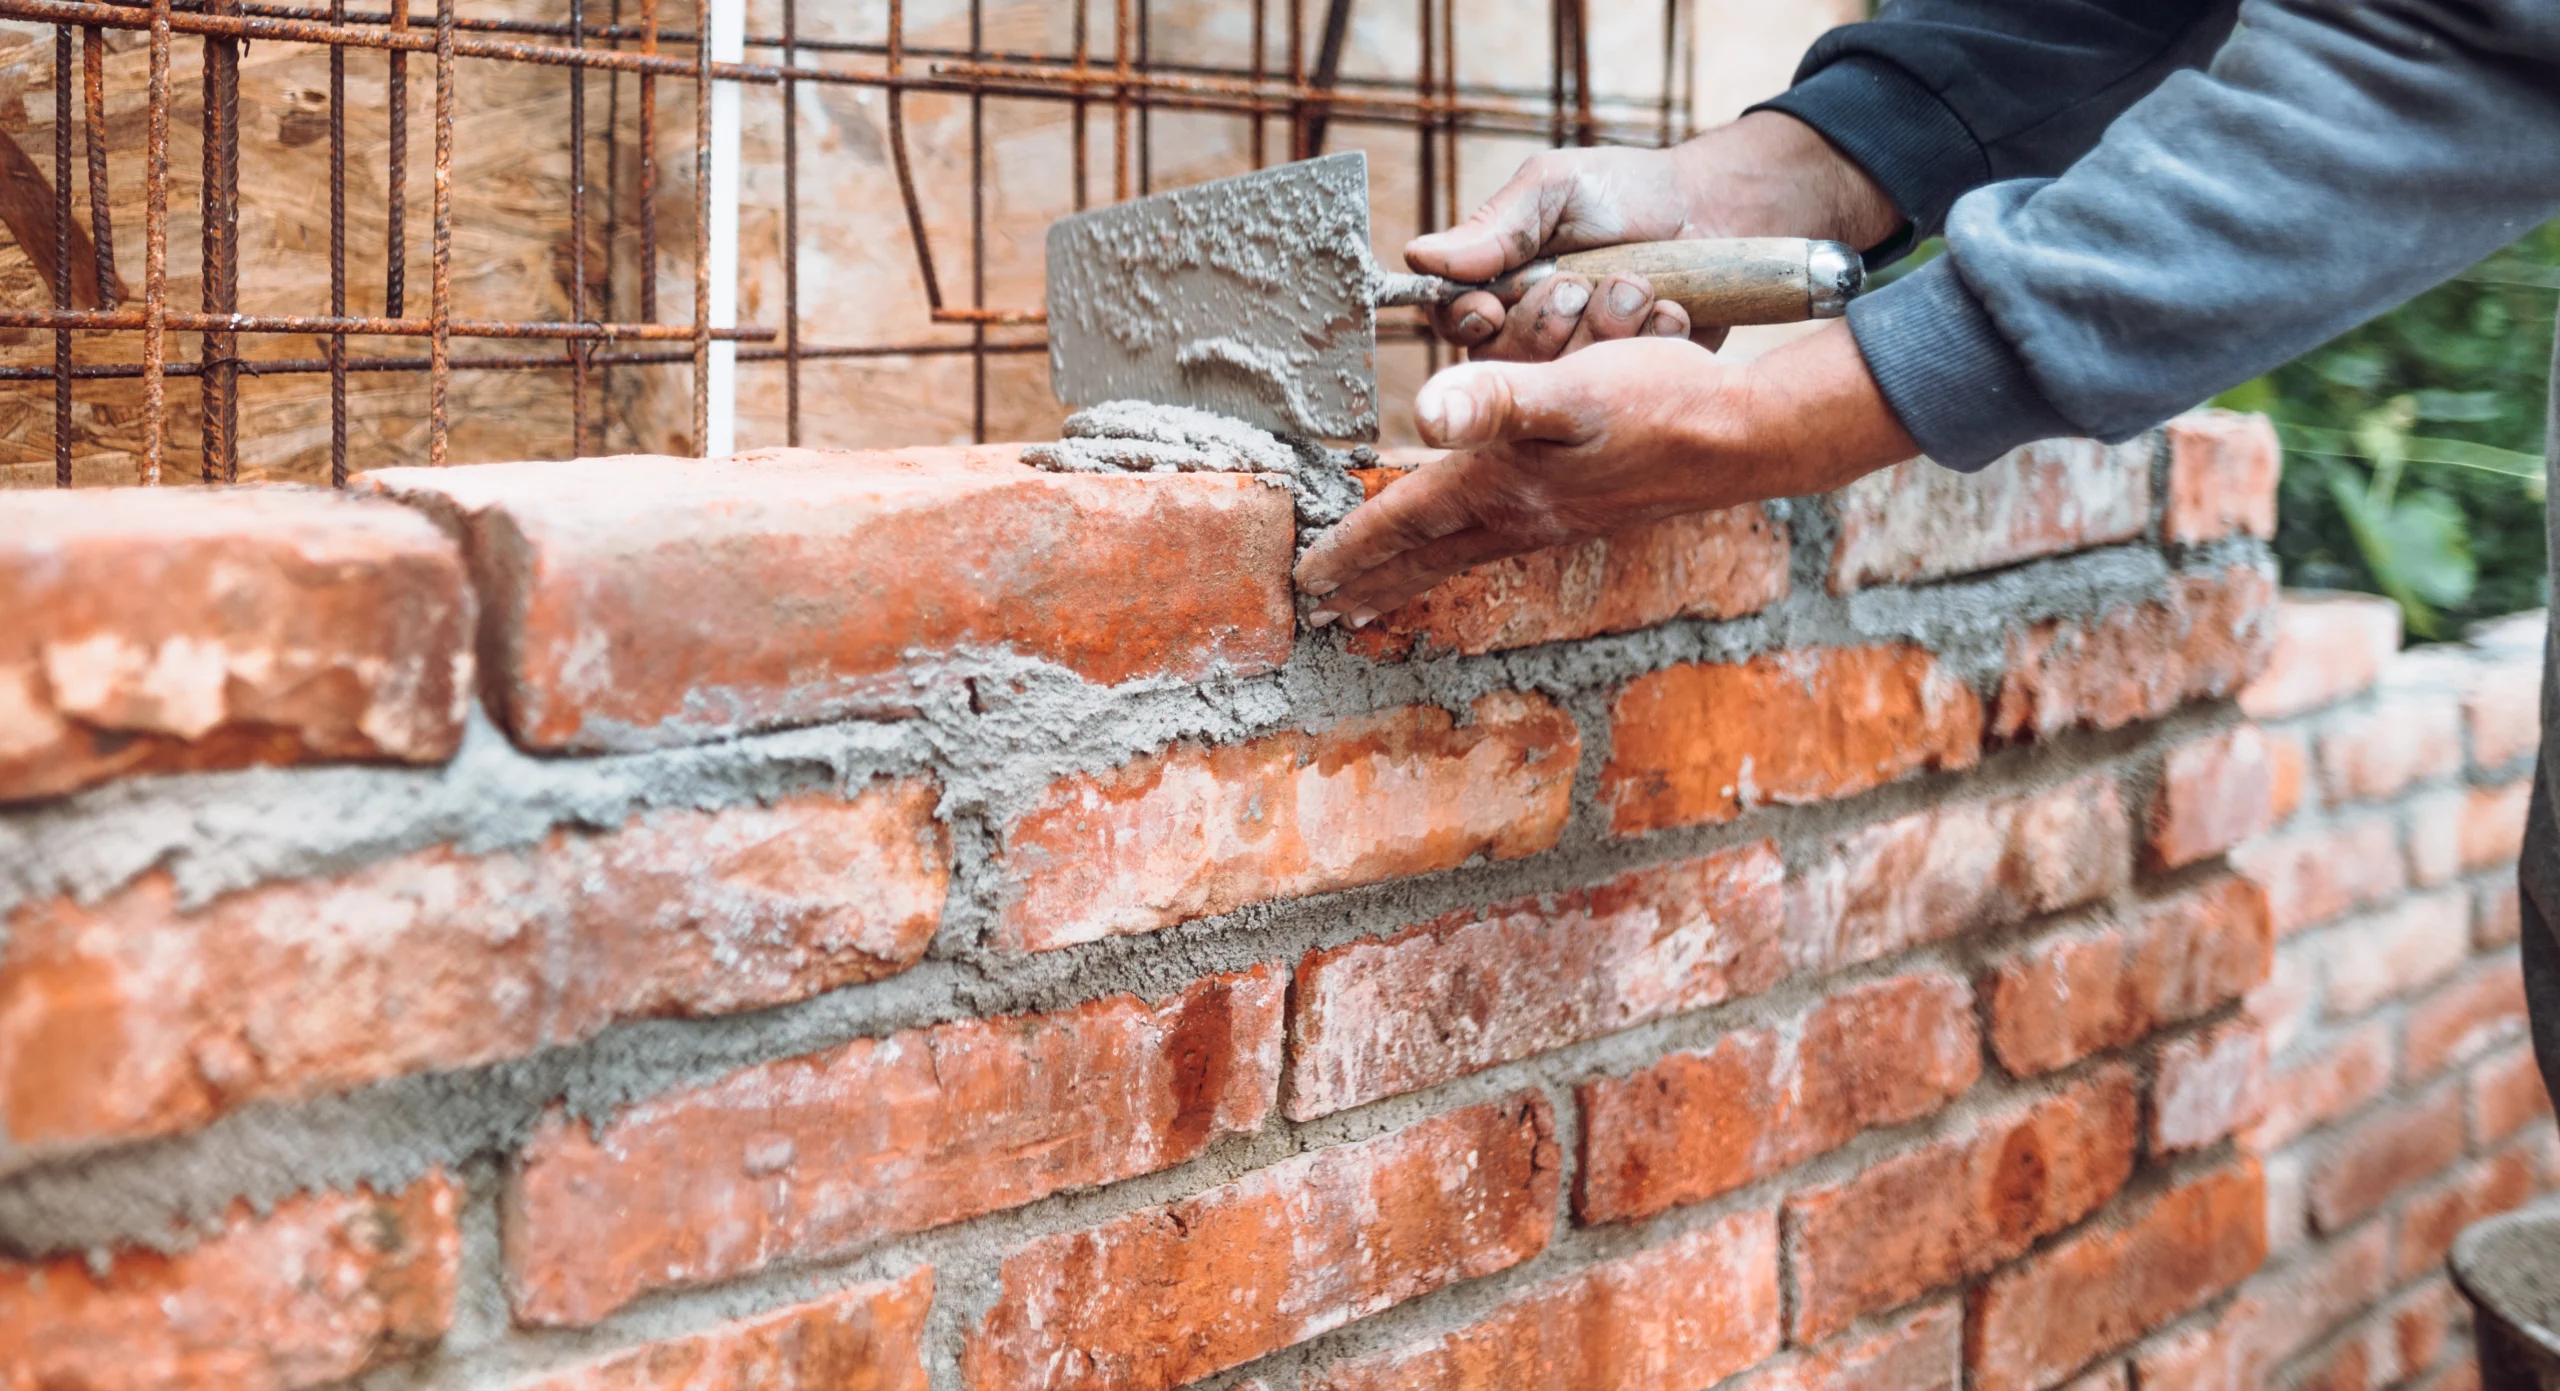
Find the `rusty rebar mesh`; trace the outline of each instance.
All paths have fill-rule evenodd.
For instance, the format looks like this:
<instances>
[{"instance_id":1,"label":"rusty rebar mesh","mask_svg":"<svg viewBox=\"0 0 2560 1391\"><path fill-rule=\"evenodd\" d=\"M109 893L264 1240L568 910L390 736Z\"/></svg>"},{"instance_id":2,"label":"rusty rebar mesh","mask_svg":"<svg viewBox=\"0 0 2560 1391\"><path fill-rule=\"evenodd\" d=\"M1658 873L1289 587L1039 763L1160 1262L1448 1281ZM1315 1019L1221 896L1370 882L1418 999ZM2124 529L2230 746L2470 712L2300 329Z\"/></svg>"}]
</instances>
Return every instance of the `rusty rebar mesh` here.
<instances>
[{"instance_id":1,"label":"rusty rebar mesh","mask_svg":"<svg viewBox=\"0 0 2560 1391\"><path fill-rule=\"evenodd\" d=\"M697 449L706 409L700 368L714 336L740 340L740 444L892 444L1042 435L1056 426L1039 323L1041 229L1070 210L1333 148L1371 151L1379 245L1449 221L1530 152L1552 143L1666 143L1690 131L1689 0L1589 12L1586 0L1000 0L752 1L745 63L715 64L696 42L711 0L0 0L0 40L33 39L25 136L0 130L0 208L16 248L0 252L0 485L286 478L328 483L381 464ZM739 329L705 330L708 125L696 96L706 78L745 88ZM1400 318L1380 359L1390 400L1437 363L1437 349Z\"/></svg>"}]
</instances>

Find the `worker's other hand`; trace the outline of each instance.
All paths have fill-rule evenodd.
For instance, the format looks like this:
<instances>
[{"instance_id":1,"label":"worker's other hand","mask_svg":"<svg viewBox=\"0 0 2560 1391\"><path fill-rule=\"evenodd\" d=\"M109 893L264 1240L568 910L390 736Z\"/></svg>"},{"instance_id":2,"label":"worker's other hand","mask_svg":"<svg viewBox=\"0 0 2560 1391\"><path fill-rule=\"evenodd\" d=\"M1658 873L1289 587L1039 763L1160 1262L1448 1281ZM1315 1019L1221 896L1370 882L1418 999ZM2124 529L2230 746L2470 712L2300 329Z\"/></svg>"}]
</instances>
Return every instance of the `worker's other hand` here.
<instances>
[{"instance_id":1,"label":"worker's other hand","mask_svg":"<svg viewBox=\"0 0 2560 1391\"><path fill-rule=\"evenodd\" d=\"M1340 618L1359 628L1459 571L1505 557L1602 535L1668 516L1832 489L1864 473L1919 452L1886 404L1845 326L1832 325L1747 366L1732 366L1687 340L1644 338L1604 342L1551 363L1473 363L1451 368L1430 380L1416 397L1416 415L1426 442L1454 451L1398 480L1316 541L1296 569L1299 587L1322 601L1308 621L1318 628Z\"/></svg>"},{"instance_id":2,"label":"worker's other hand","mask_svg":"<svg viewBox=\"0 0 2560 1391\"><path fill-rule=\"evenodd\" d=\"M1486 203L1455 228L1413 239L1405 250L1408 266L1456 280L1482 281L1538 259L1576 250L1635 242L1709 237L1800 236L1872 246L1892 236L1902 218L1878 184L1813 129L1779 112L1756 112L1669 150L1601 148L1551 151L1533 157ZM1678 306L1653 302L1642 281L1628 278L1645 301L1639 306L1577 276L1559 274L1508 308L1489 292L1474 291L1432 311L1435 330L1479 360L1545 361L1595 342L1640 336L1693 337L1710 347L1722 342L1722 327L1691 325Z\"/></svg>"}]
</instances>

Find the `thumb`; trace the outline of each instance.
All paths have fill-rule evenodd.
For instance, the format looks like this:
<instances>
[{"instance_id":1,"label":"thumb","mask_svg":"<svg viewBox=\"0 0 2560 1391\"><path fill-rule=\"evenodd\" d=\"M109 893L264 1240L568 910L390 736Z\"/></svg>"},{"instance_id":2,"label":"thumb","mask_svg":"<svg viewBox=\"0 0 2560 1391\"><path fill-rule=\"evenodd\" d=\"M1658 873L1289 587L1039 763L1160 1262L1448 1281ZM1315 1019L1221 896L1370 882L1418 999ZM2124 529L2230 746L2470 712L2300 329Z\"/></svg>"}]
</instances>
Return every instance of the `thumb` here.
<instances>
[{"instance_id":1,"label":"thumb","mask_svg":"<svg viewBox=\"0 0 2560 1391\"><path fill-rule=\"evenodd\" d=\"M1478 449L1504 443L1532 441L1572 444L1589 435L1579 404L1582 394L1572 384L1573 363L1569 360L1549 363L1476 362L1454 366L1432 377L1416 395L1414 412L1425 443L1446 449Z\"/></svg>"},{"instance_id":2,"label":"thumb","mask_svg":"<svg viewBox=\"0 0 2560 1391\"><path fill-rule=\"evenodd\" d=\"M1405 260L1411 269L1456 280L1480 283L1534 259L1556 227L1564 199L1550 195L1547 176L1533 160L1456 227L1414 238L1405 247Z\"/></svg>"}]
</instances>

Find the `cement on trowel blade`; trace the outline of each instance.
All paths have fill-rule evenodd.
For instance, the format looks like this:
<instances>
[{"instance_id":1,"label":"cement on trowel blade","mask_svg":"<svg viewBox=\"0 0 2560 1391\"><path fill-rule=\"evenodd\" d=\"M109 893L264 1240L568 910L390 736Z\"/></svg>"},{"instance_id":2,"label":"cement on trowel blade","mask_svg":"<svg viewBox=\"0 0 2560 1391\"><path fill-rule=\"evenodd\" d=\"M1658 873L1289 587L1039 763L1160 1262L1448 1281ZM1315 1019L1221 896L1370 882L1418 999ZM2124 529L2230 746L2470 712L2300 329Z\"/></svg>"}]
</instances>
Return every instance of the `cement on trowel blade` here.
<instances>
[{"instance_id":1,"label":"cement on trowel blade","mask_svg":"<svg viewBox=\"0 0 2560 1391\"><path fill-rule=\"evenodd\" d=\"M1053 391L1070 406L1133 399L1199 407L1290 437L1371 441L1377 434L1375 334L1365 154L1348 152L1163 193L1060 220L1047 237L1047 304Z\"/></svg>"}]
</instances>

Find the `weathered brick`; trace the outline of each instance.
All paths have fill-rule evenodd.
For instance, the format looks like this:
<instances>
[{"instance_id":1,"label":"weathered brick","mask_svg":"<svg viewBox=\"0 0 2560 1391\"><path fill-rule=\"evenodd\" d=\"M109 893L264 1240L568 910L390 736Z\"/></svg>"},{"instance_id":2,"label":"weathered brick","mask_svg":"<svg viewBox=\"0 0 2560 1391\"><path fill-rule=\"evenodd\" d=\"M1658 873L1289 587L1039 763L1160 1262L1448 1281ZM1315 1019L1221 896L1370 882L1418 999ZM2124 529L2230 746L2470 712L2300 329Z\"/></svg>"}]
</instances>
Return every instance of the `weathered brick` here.
<instances>
[{"instance_id":1,"label":"weathered brick","mask_svg":"<svg viewBox=\"0 0 2560 1391\"><path fill-rule=\"evenodd\" d=\"M2474 1222L2521 1206L2532 1198L2537 1188L2535 1157L2527 1148L2516 1147L2470 1162L2442 1180L2412 1194L2401 1204L2395 1228L2394 1256L2395 1278L2404 1282L2440 1267L2459 1232Z\"/></svg>"},{"instance_id":2,"label":"weathered brick","mask_svg":"<svg viewBox=\"0 0 2560 1391\"><path fill-rule=\"evenodd\" d=\"M641 456L370 472L359 485L430 507L463 534L491 632L489 692L517 742L544 751L624 750L705 741L753 730L911 708L910 663L970 649L1004 649L1102 684L1268 669L1286 658L1296 627L1288 579L1295 534L1290 496L1244 474L1110 475L1046 473L1020 465L1012 445L877 452L778 450L713 461Z\"/></svg>"},{"instance_id":3,"label":"weathered brick","mask_svg":"<svg viewBox=\"0 0 2560 1391\"><path fill-rule=\"evenodd\" d=\"M2482 1391L2482 1380L2477 1360L2472 1358L2458 1358L2452 1363L2417 1386L2417 1391Z\"/></svg>"},{"instance_id":4,"label":"weathered brick","mask_svg":"<svg viewBox=\"0 0 2560 1391\"><path fill-rule=\"evenodd\" d=\"M1899 1305L1931 1290L1983 1272L2025 1251L2037 1238L2068 1226L2104 1204L2130 1176L2140 1137L2137 1087L2130 1069L2112 1067L2055 1096L1978 1120L1961 1134L1906 1155L1882 1160L1842 1183L1797 1193L1787 1204L1797 1284L1792 1335L1799 1342L1829 1336L1865 1313Z\"/></svg>"},{"instance_id":5,"label":"weathered brick","mask_svg":"<svg viewBox=\"0 0 2560 1391\"><path fill-rule=\"evenodd\" d=\"M2531 1124L2548 1119L2552 1113L2551 1101L2530 1046L2518 1046L2488 1055L2472 1067L2469 1079L2469 1103L2474 1141L2483 1144L2502 1140Z\"/></svg>"},{"instance_id":6,"label":"weathered brick","mask_svg":"<svg viewBox=\"0 0 2560 1391\"><path fill-rule=\"evenodd\" d=\"M1097 1227L1040 1239L1002 1262L1000 1296L961 1351L962 1376L973 1391L1101 1391L1167 1391L1455 1283L1513 1266L1544 1248L1551 1234L1559 1166L1550 1111L1536 1092L1505 1100L1443 1114L1380 1138L1302 1154L1186 1201L1129 1214Z\"/></svg>"},{"instance_id":7,"label":"weathered brick","mask_svg":"<svg viewBox=\"0 0 2560 1391\"><path fill-rule=\"evenodd\" d=\"M2520 855L2532 782L2529 777L2499 787L2470 789L2461 822L2460 862L2463 869L2473 871L2497 868L2514 863Z\"/></svg>"},{"instance_id":8,"label":"weathered brick","mask_svg":"<svg viewBox=\"0 0 2560 1391\"><path fill-rule=\"evenodd\" d=\"M2358 1016L2396 995L2417 991L2458 969L2469 956L2469 894L2455 890L2412 897L2367 917L2338 925L2322 937L2327 977L2326 1004L2332 1015Z\"/></svg>"},{"instance_id":9,"label":"weathered brick","mask_svg":"<svg viewBox=\"0 0 2560 1391\"><path fill-rule=\"evenodd\" d=\"M2158 1154L2205 1147L2235 1133L2255 1119L2261 1105L2266 1075L2265 1039L2248 1020L2237 1020L2170 1041L2161 1048L2151 1094L2151 1147Z\"/></svg>"},{"instance_id":10,"label":"weathered brick","mask_svg":"<svg viewBox=\"0 0 2560 1391\"><path fill-rule=\"evenodd\" d=\"M924 1323L932 1302L933 1272L927 1267L897 1281L860 1286L783 1309L725 1323L701 1333L648 1343L523 1385L516 1391L730 1391L927 1391L923 1360Z\"/></svg>"},{"instance_id":11,"label":"weathered brick","mask_svg":"<svg viewBox=\"0 0 2560 1391\"><path fill-rule=\"evenodd\" d=\"M648 813L609 833L557 832L531 848L473 856L436 848L326 880L267 883L183 912L167 875L153 873L94 907L59 898L20 910L0 948L0 1109L11 1148L24 1151L182 1131L250 1101L299 1098L424 1070L473 1065L587 1037L620 1018L729 1012L779 1003L903 971L921 957L941 917L950 859L930 782L875 783L850 801L812 794L767 807Z\"/></svg>"},{"instance_id":12,"label":"weathered brick","mask_svg":"<svg viewBox=\"0 0 2560 1391\"><path fill-rule=\"evenodd\" d=\"M2035 793L1981 801L1946 803L1885 823L1845 832L1819 844L1817 857L1791 884L1788 933L1790 962L1799 971L1830 970L1886 956L1911 946L2010 925L2095 900L2120 888L2129 878L2129 821L2113 778L2099 773Z\"/></svg>"},{"instance_id":13,"label":"weathered brick","mask_svg":"<svg viewBox=\"0 0 2560 1391\"><path fill-rule=\"evenodd\" d=\"M2309 1197L2313 1218L2322 1232L2335 1233L2377 1210L2395 1194L2448 1168L2462 1153L2465 1143L2461 1089L2448 1085L2420 1098L2390 1101L2336 1137L2313 1171Z\"/></svg>"},{"instance_id":14,"label":"weathered brick","mask_svg":"<svg viewBox=\"0 0 2560 1391\"><path fill-rule=\"evenodd\" d=\"M2309 1155L2299 1150L2261 1155L2265 1183L2267 1236L2270 1258L2282 1258L2307 1246L2312 1240L2308 1211Z\"/></svg>"},{"instance_id":15,"label":"weathered brick","mask_svg":"<svg viewBox=\"0 0 2560 1391\"><path fill-rule=\"evenodd\" d=\"M334 1382L423 1351L442 1338L452 1322L461 1245L456 1219L459 1192L441 1176L431 1176L390 1197L360 1191L292 1197L261 1216L238 1204L223 1231L176 1255L121 1251L99 1269L78 1254L40 1261L0 1260L0 1385L32 1391L289 1391Z\"/></svg>"},{"instance_id":16,"label":"weathered brick","mask_svg":"<svg viewBox=\"0 0 2560 1391\"><path fill-rule=\"evenodd\" d=\"M2383 1230L2374 1226L2352 1238L2320 1247L2284 1269L2260 1274L2212 1321L2168 1336L2143 1349L2134 1360L2141 1387L2173 1387L2188 1391L2260 1391L2284 1362L2381 1297L2387 1287Z\"/></svg>"},{"instance_id":17,"label":"weathered brick","mask_svg":"<svg viewBox=\"0 0 2560 1391\"><path fill-rule=\"evenodd\" d=\"M1755 505L1667 518L1606 536L1479 566L1451 577L1347 639L1351 651L1379 660L1491 652L1650 627L1681 617L1724 619L1753 613L1785 598L1789 591L1789 532ZM1402 469L1355 470L1372 497L1402 473Z\"/></svg>"},{"instance_id":18,"label":"weathered brick","mask_svg":"<svg viewBox=\"0 0 2560 1391\"><path fill-rule=\"evenodd\" d=\"M2369 595L2288 591L2277 607L2275 649L2263 672L2240 693L2241 707L2255 719L2278 719L2329 705L2368 688L2401 645L2401 620L2398 605L2387 599Z\"/></svg>"},{"instance_id":19,"label":"weathered brick","mask_svg":"<svg viewBox=\"0 0 2560 1391\"><path fill-rule=\"evenodd\" d=\"M1659 1247L1593 1266L1506 1301L1482 1318L1435 1338L1336 1364L1310 1384L1321 1391L1696 1391L1763 1360L1779 1348L1780 1328L1777 1221L1770 1211L1739 1212Z\"/></svg>"},{"instance_id":20,"label":"weathered brick","mask_svg":"<svg viewBox=\"0 0 2560 1391\"><path fill-rule=\"evenodd\" d=\"M1335 890L1454 867L1478 855L1512 859L1552 847L1565 826L1580 744L1572 718L1544 697L1506 692L1480 697L1465 725L1437 706L1411 706L1341 721L1315 732L1290 730L1223 746L1178 745L1105 772L1060 779L1006 829L1002 873L1006 905L998 936L1010 948L1039 951L1157 929L1269 899Z\"/></svg>"},{"instance_id":21,"label":"weathered brick","mask_svg":"<svg viewBox=\"0 0 2560 1391\"><path fill-rule=\"evenodd\" d=\"M2409 883L2422 888L2435 888L2450 884L2462 873L2463 835L2470 789L2445 786L2410 795L2402 800L2399 811L2405 830Z\"/></svg>"},{"instance_id":22,"label":"weathered brick","mask_svg":"<svg viewBox=\"0 0 2560 1391\"><path fill-rule=\"evenodd\" d=\"M2054 440L2023 446L1975 473L1960 473L1919 458L1865 476L1834 495L1840 523L1829 584L1832 594L1845 594L1870 584L1907 582L1994 569L2023 560L2137 537L2150 523L2152 441L2147 438L2111 447L2086 439Z\"/></svg>"},{"instance_id":23,"label":"weathered brick","mask_svg":"<svg viewBox=\"0 0 2560 1391\"><path fill-rule=\"evenodd\" d=\"M2388 1312L2396 1372L2406 1376L2433 1367L2467 1324L2468 1314L2463 1300L2448 1280L2440 1276L2426 1282L2418 1291L2394 1302Z\"/></svg>"},{"instance_id":24,"label":"weathered brick","mask_svg":"<svg viewBox=\"0 0 2560 1391\"><path fill-rule=\"evenodd\" d=\"M2004 1067L2019 1076L2052 1070L2095 1052L2128 1044L2165 1024L2192 1019L2239 998L2266 976L2273 948L2263 900L2251 884L2228 876L2141 908L2134 920L2093 929L2068 929L2043 939L1996 967L1988 985L1991 1049Z\"/></svg>"},{"instance_id":25,"label":"weathered brick","mask_svg":"<svg viewBox=\"0 0 2560 1391\"><path fill-rule=\"evenodd\" d=\"M2484 951L2511 945L2518 940L2521 929L2521 903L2518 883L2514 879L2501 877L2477 888L2472 933L2475 946Z\"/></svg>"},{"instance_id":26,"label":"weathered brick","mask_svg":"<svg viewBox=\"0 0 2560 1391\"><path fill-rule=\"evenodd\" d=\"M2264 664L2274 632L2273 586L2264 570L2236 565L2214 574L2175 575L2163 600L2119 606L2092 620L2051 620L2014 629L1991 726L2002 739L2047 738L2073 727L2107 729L2163 716L2184 702L2232 694Z\"/></svg>"},{"instance_id":27,"label":"weathered brick","mask_svg":"<svg viewBox=\"0 0 2560 1391\"><path fill-rule=\"evenodd\" d=\"M2271 774L2271 824L2283 825L2299 811L2312 784L2311 755L2308 738L2301 729L2266 729L2262 727L2269 755Z\"/></svg>"},{"instance_id":28,"label":"weathered brick","mask_svg":"<svg viewBox=\"0 0 2560 1391\"><path fill-rule=\"evenodd\" d=\"M2393 1040L2389 1019L2376 1019L2330 1037L2273 1068L2262 1091L2259 1113L2244 1139L2250 1147L2264 1152L2284 1146L2304 1133L2362 1108L2389 1089L2394 1075Z\"/></svg>"},{"instance_id":29,"label":"weathered brick","mask_svg":"<svg viewBox=\"0 0 2560 1391\"><path fill-rule=\"evenodd\" d=\"M1790 650L1735 663L1680 665L1630 681L1611 707L1613 754L1601 777L1600 794L1620 835L1730 819L1755 806L1807 804L1853 795L1919 770L1969 768L1980 756L1981 712L1978 698L1922 648L1895 646Z\"/></svg>"},{"instance_id":30,"label":"weathered brick","mask_svg":"<svg viewBox=\"0 0 2560 1391\"><path fill-rule=\"evenodd\" d=\"M1974 1297L1969 1313L1968 1357L1977 1391L2032 1391L2227 1289L2257 1268L2264 1256L2263 1185L2255 1164L2246 1162L2193 1178L2127 1213L2120 1222L2078 1233L1992 1276Z\"/></svg>"},{"instance_id":31,"label":"weathered brick","mask_svg":"<svg viewBox=\"0 0 2560 1391\"><path fill-rule=\"evenodd\" d=\"M1583 1120L1575 1211L1586 1224L1635 1219L1714 1196L1842 1144L1865 1129L1898 1124L1929 1114L1970 1087L1980 1073L1980 1049L1969 991L1955 977L1928 972L1847 989L1796 1020L1793 1045L1775 1029L1730 1032L1706 1051L1676 1053L1627 1077L1592 1080L1577 1090Z\"/></svg>"},{"instance_id":32,"label":"weathered brick","mask_svg":"<svg viewBox=\"0 0 2560 1391\"><path fill-rule=\"evenodd\" d=\"M2288 941L2274 953L2273 963L2264 981L2244 995L2244 1007L2249 1017L2258 1022L2267 1040L2271 1056L2285 1053L2316 1021L2319 1011L2321 954L2317 949L2319 938L2315 936Z\"/></svg>"},{"instance_id":33,"label":"weathered brick","mask_svg":"<svg viewBox=\"0 0 2560 1391\"><path fill-rule=\"evenodd\" d=\"M2128 1365L2120 1361L2105 1363L2063 1385L2060 1391L2139 1391L2133 1385Z\"/></svg>"},{"instance_id":34,"label":"weathered brick","mask_svg":"<svg viewBox=\"0 0 2560 1391\"><path fill-rule=\"evenodd\" d=\"M2170 750L2165 759L2159 791L2151 809L2147 858L2155 868L2174 868L2219 855L2266 829L2274 820L2275 766L2267 741L2255 725L2242 725L2223 733L2188 742Z\"/></svg>"},{"instance_id":35,"label":"weathered brick","mask_svg":"<svg viewBox=\"0 0 2560 1391\"><path fill-rule=\"evenodd\" d=\"M2168 492L2163 519L2163 538L2173 544L2192 545L2238 535L2272 538L2275 530L2277 489L2283 455L2271 422L2262 415L2203 409L2171 420L2166 427L2170 456Z\"/></svg>"},{"instance_id":36,"label":"weathered brick","mask_svg":"<svg viewBox=\"0 0 2560 1391\"><path fill-rule=\"evenodd\" d=\"M2451 775L2463 767L2462 734L2459 708L2442 693L2424 690L2388 693L2370 708L2328 716L2318 735L2319 768L2330 804L2387 800L2417 783Z\"/></svg>"},{"instance_id":37,"label":"weathered brick","mask_svg":"<svg viewBox=\"0 0 2560 1391\"><path fill-rule=\"evenodd\" d=\"M1764 842L1626 874L1604 885L1452 916L1393 936L1313 952L1298 965L1294 992L1288 1115L1304 1120L1663 1017L1767 989L1785 975L1783 867L1772 844Z\"/></svg>"},{"instance_id":38,"label":"weathered brick","mask_svg":"<svg viewBox=\"0 0 2560 1391\"><path fill-rule=\"evenodd\" d=\"M645 1291L699 1284L790 1260L836 1255L867 1243L1188 1161L1219 1135L1256 1130L1272 1106L1280 1061L1284 973L1268 966L1203 982L1158 1006L1120 995L1049 1015L958 1021L747 1068L720 1081L630 1106L600 1130L561 1115L545 1121L528 1145L505 1194L506 1260L518 1319L541 1324L589 1324Z\"/></svg>"},{"instance_id":39,"label":"weathered brick","mask_svg":"<svg viewBox=\"0 0 2560 1391\"><path fill-rule=\"evenodd\" d=\"M2485 959L2410 1007L2405 1026L2405 1073L2412 1078L2425 1077L2446 1066L2473 1058L2525 1033L2526 1016L2520 968L2513 956Z\"/></svg>"},{"instance_id":40,"label":"weathered brick","mask_svg":"<svg viewBox=\"0 0 2560 1391\"><path fill-rule=\"evenodd\" d=\"M2264 836L2233 851L2232 866L2265 889L2277 935L2288 935L2352 910L2396 897L2408 888L2408 864L2402 852L2396 825L2388 816L2367 815L2336 823Z\"/></svg>"},{"instance_id":41,"label":"weathered brick","mask_svg":"<svg viewBox=\"0 0 2560 1391\"><path fill-rule=\"evenodd\" d=\"M1962 1373L1962 1322L1960 1310L1953 1302L1917 1308L1877 1333L1846 1336L1809 1350L1794 1359L1770 1365L1739 1382L1735 1391L1836 1391L1841 1387L1864 1391L1959 1391Z\"/></svg>"},{"instance_id":42,"label":"weathered brick","mask_svg":"<svg viewBox=\"0 0 2560 1391\"><path fill-rule=\"evenodd\" d=\"M2486 660L2463 696L2462 711L2469 742L2471 766L2486 772L2501 771L2536 751L2540 741L2541 672L2538 647L2532 661Z\"/></svg>"},{"instance_id":43,"label":"weathered brick","mask_svg":"<svg viewBox=\"0 0 2560 1391\"><path fill-rule=\"evenodd\" d=\"M473 606L460 554L430 523L408 510L300 488L134 490L9 493L0 510L0 585L10 617L0 632L0 802L59 794L126 775L330 760L443 761L457 750L472 689Z\"/></svg>"},{"instance_id":44,"label":"weathered brick","mask_svg":"<svg viewBox=\"0 0 2560 1391\"><path fill-rule=\"evenodd\" d=\"M2291 1391L2377 1391L2391 1380L2388 1370L2377 1366L2371 1338L2353 1333L2311 1354L2286 1378Z\"/></svg>"}]
</instances>

